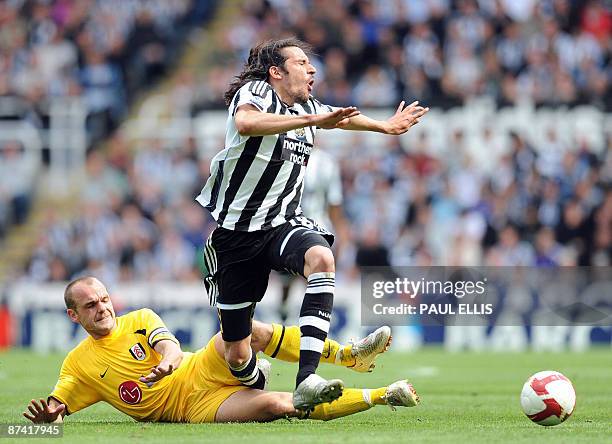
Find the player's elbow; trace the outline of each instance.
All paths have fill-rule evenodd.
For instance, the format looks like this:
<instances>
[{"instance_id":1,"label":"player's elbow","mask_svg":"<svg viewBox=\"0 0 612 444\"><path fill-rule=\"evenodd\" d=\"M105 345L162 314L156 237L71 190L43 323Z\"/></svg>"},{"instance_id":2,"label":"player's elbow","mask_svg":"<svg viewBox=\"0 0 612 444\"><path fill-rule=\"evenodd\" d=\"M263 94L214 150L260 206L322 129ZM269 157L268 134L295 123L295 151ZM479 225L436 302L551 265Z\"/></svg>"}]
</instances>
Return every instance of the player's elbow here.
<instances>
[{"instance_id":1,"label":"player's elbow","mask_svg":"<svg viewBox=\"0 0 612 444\"><path fill-rule=\"evenodd\" d=\"M236 115L235 120L235 124L237 132L242 136L251 136L255 135L254 130L255 132L255 126L252 120L242 115Z\"/></svg>"}]
</instances>

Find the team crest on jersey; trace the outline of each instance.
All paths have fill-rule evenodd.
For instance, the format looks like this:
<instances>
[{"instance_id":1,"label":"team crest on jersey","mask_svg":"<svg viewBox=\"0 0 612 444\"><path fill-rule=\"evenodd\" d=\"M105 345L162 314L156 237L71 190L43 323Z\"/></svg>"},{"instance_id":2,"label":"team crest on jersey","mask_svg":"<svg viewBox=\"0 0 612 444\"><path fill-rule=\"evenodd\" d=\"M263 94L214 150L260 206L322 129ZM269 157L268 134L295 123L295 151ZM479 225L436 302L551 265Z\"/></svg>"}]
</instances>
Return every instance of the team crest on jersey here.
<instances>
[{"instance_id":1,"label":"team crest on jersey","mask_svg":"<svg viewBox=\"0 0 612 444\"><path fill-rule=\"evenodd\" d=\"M138 343L134 345L129 349L130 354L138 361L142 361L146 359L146 353L143 347L140 343Z\"/></svg>"},{"instance_id":2,"label":"team crest on jersey","mask_svg":"<svg viewBox=\"0 0 612 444\"><path fill-rule=\"evenodd\" d=\"M139 403L142 399L142 390L135 381L126 381L121 383L118 389L118 393L121 400L126 403L131 405Z\"/></svg>"},{"instance_id":3,"label":"team crest on jersey","mask_svg":"<svg viewBox=\"0 0 612 444\"><path fill-rule=\"evenodd\" d=\"M298 128L294 130L296 137L301 138L305 138L306 134L305 128L303 126L302 128Z\"/></svg>"}]
</instances>

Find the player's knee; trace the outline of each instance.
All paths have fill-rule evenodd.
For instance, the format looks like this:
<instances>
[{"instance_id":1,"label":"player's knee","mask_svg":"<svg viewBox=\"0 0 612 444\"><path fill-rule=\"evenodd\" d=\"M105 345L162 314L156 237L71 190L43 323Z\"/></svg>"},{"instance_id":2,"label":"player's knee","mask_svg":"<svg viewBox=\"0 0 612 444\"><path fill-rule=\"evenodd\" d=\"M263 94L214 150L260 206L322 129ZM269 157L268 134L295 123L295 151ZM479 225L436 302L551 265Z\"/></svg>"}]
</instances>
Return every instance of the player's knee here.
<instances>
[{"instance_id":1,"label":"player's knee","mask_svg":"<svg viewBox=\"0 0 612 444\"><path fill-rule=\"evenodd\" d=\"M248 354L244 354L233 352L226 352L225 358L230 367L235 368L239 368L246 364L250 357Z\"/></svg>"},{"instance_id":2,"label":"player's knee","mask_svg":"<svg viewBox=\"0 0 612 444\"><path fill-rule=\"evenodd\" d=\"M335 272L335 261L331 249L323 246L316 246L309 248L305 255L305 263L308 270L309 274L317 272Z\"/></svg>"},{"instance_id":3,"label":"player's knee","mask_svg":"<svg viewBox=\"0 0 612 444\"><path fill-rule=\"evenodd\" d=\"M248 344L245 346L241 346L244 344L236 344L233 346L227 347L225 351L225 360L231 367L236 368L243 366L249 360L251 356L251 352L250 347Z\"/></svg>"}]
</instances>

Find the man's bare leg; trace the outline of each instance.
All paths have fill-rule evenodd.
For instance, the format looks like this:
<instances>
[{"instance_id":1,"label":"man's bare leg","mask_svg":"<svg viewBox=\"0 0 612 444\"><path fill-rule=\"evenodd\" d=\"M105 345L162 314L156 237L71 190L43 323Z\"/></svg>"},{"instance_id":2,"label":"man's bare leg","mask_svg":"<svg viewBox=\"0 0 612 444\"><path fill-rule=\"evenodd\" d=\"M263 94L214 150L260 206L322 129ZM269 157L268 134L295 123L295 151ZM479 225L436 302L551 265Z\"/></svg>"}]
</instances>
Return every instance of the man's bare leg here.
<instances>
[{"instance_id":1,"label":"man's bare leg","mask_svg":"<svg viewBox=\"0 0 612 444\"><path fill-rule=\"evenodd\" d=\"M300 416L303 414L296 410L293 406L291 393L281 392L267 392L262 390L252 389L245 389L234 393L223 402L216 413L215 422L249 422L253 421L262 422L266 422L285 417L291 417Z\"/></svg>"}]
</instances>

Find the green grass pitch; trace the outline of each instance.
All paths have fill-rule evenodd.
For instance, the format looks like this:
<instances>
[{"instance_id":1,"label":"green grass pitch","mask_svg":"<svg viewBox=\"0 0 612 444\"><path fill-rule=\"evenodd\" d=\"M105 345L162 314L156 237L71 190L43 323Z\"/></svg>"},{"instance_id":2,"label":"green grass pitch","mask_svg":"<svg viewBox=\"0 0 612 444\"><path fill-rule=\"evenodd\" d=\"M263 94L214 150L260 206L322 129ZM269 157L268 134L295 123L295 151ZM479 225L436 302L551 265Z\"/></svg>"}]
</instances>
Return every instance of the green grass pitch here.
<instances>
[{"instance_id":1,"label":"green grass pitch","mask_svg":"<svg viewBox=\"0 0 612 444\"><path fill-rule=\"evenodd\" d=\"M329 422L282 420L267 424L153 424L137 423L105 404L101 403L67 418L62 442L88 443L157 442L273 443L317 443L442 442L469 443L516 442L575 443L612 442L612 349L598 349L581 354L562 353L519 353L515 354L475 353L452 354L433 348L413 353L388 353L380 357L375 372L371 374L358 374L345 369L326 365L319 367L322 376L343 378L348 387L378 387L403 378L411 380L421 396L422 404L415 408L392 411L385 406L378 406L366 412ZM37 355L29 351L15 350L0 354L0 423L27 421L20 415L31 397L45 397L55 382L63 357L59 355ZM531 423L520 410L519 395L524 381L534 372L547 369L561 371L573 381L577 392L577 406L573 416L561 425L547 428ZM294 365L273 360L271 390L291 390L296 369Z\"/></svg>"}]
</instances>

